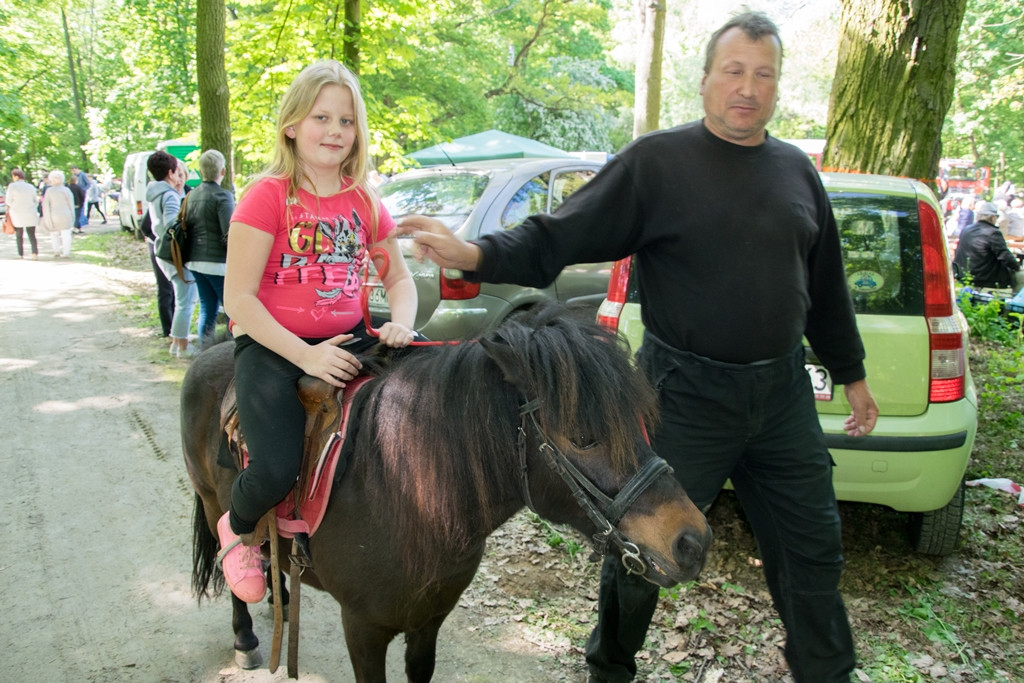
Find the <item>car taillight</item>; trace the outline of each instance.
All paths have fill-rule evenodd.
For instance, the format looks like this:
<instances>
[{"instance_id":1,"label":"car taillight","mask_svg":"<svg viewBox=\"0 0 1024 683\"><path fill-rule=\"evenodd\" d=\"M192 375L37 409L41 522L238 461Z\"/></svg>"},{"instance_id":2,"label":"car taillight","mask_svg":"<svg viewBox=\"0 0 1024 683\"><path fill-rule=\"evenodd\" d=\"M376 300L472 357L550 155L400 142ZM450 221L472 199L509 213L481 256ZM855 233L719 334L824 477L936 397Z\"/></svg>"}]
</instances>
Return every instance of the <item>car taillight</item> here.
<instances>
[{"instance_id":1,"label":"car taillight","mask_svg":"<svg viewBox=\"0 0 1024 683\"><path fill-rule=\"evenodd\" d=\"M924 274L925 314L929 331L930 365L929 400L934 403L960 400L965 397L966 367L965 333L958 318L955 314L951 274L947 264L945 236L938 216L933 207L925 201L919 201L919 212Z\"/></svg>"},{"instance_id":2,"label":"car taillight","mask_svg":"<svg viewBox=\"0 0 1024 683\"><path fill-rule=\"evenodd\" d=\"M143 203L140 201L136 201L136 212L137 216L141 217L143 214Z\"/></svg>"},{"instance_id":3,"label":"car taillight","mask_svg":"<svg viewBox=\"0 0 1024 683\"><path fill-rule=\"evenodd\" d=\"M463 272L459 270L449 269L441 269L440 274L440 298L443 300L463 300L475 298L480 294L480 283L473 283L469 282L463 278Z\"/></svg>"},{"instance_id":4,"label":"car taillight","mask_svg":"<svg viewBox=\"0 0 1024 683\"><path fill-rule=\"evenodd\" d=\"M627 301L628 286L630 275L631 255L614 263L611 271L607 295L605 299L600 306L597 313L597 323L614 332L618 330L619 319L624 305Z\"/></svg>"}]
</instances>

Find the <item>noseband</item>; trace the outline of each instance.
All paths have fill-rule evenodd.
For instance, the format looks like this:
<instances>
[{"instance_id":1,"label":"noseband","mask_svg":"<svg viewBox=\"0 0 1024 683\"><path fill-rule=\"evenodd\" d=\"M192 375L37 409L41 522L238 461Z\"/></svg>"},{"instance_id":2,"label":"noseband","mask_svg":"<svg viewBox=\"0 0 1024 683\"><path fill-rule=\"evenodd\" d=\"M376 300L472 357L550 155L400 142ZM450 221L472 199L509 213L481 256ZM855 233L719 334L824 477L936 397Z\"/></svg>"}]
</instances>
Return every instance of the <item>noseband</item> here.
<instances>
[{"instance_id":1,"label":"noseband","mask_svg":"<svg viewBox=\"0 0 1024 683\"><path fill-rule=\"evenodd\" d=\"M538 449L551 469L557 473L570 489L577 503L599 530L593 537L596 551L605 555L612 546L620 553L622 563L628 574L635 574L645 578L647 567L638 547L621 534L616 525L640 495L663 473L671 473L672 469L663 458L655 456L648 460L630 480L622 487L614 499L605 494L585 475L576 468L558 447L552 444L538 422L536 413L540 406L538 399L527 402L520 407L521 423L518 440L519 444L521 483L525 501L530 510L537 513L530 497L526 445L526 429L529 424L540 444Z\"/></svg>"}]
</instances>

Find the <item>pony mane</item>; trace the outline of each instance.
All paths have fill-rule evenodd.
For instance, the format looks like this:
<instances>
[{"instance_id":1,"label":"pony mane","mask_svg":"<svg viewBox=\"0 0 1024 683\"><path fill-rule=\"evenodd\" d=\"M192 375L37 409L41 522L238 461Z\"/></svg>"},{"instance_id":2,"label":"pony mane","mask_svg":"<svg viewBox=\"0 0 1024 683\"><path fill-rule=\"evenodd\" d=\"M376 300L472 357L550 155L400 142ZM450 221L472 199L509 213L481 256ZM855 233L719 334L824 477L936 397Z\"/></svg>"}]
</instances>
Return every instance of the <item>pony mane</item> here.
<instances>
[{"instance_id":1,"label":"pony mane","mask_svg":"<svg viewBox=\"0 0 1024 683\"><path fill-rule=\"evenodd\" d=\"M549 439L562 450L586 457L579 440L604 442L612 454L610 466L617 474L635 463L635 443L640 431L640 419L650 422L656 418L656 397L612 335L595 324L574 319L563 306L541 306L525 316L513 318L477 342L416 349L385 369L373 385L364 410L361 438L375 435L370 454L362 444L366 486L384 497L378 509L405 544L406 563L432 577L448 556L466 551L505 520L494 516L508 512L520 500L517 446L521 405L528 400L539 400L538 420Z\"/></svg>"}]
</instances>

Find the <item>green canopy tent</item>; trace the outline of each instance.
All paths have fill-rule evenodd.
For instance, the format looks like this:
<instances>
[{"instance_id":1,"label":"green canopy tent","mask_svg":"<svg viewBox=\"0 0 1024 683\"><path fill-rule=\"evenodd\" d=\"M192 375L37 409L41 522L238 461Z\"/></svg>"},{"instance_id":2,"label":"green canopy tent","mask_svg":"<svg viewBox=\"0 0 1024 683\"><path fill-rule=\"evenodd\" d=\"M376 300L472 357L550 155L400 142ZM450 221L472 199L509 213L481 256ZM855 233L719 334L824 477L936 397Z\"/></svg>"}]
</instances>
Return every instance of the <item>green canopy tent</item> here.
<instances>
[{"instance_id":1,"label":"green canopy tent","mask_svg":"<svg viewBox=\"0 0 1024 683\"><path fill-rule=\"evenodd\" d=\"M539 158L566 157L572 156L563 150L529 139L495 130L490 130L421 149L406 156L424 166L431 166L482 160L535 157Z\"/></svg>"}]
</instances>

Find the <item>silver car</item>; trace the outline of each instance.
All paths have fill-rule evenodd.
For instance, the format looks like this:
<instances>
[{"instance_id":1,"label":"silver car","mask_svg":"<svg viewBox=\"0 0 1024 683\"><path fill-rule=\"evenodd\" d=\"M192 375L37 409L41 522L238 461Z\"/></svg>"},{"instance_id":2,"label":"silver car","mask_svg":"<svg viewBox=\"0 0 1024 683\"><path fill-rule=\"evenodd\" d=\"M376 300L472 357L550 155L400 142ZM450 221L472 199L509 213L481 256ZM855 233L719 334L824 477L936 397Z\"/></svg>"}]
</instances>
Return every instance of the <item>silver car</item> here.
<instances>
[{"instance_id":1,"label":"silver car","mask_svg":"<svg viewBox=\"0 0 1024 683\"><path fill-rule=\"evenodd\" d=\"M492 160L413 170L398 174L379 188L385 206L395 219L407 214L421 214L439 219L462 239L467 241L515 227L531 214L553 212L569 195L596 175L602 163L566 158ZM464 280L462 271L441 269L431 262L418 263L412 256L412 239L401 239L402 249L416 285L418 297L416 329L433 341L473 338L499 324L511 314L545 300L590 306L595 313L607 290L611 263L573 265L565 268L552 285L544 289L526 288L513 285L475 284ZM387 318L389 314L385 290L377 281L370 293L370 310L376 316Z\"/></svg>"}]
</instances>

